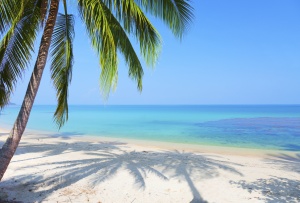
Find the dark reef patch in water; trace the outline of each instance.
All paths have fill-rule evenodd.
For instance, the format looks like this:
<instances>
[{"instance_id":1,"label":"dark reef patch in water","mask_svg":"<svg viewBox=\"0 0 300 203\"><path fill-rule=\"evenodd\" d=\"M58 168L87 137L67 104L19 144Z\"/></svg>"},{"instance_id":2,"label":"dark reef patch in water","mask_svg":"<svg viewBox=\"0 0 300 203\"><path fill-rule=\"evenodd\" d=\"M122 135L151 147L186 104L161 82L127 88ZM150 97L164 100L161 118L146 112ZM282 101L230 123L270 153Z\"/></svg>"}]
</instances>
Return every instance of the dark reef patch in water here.
<instances>
[{"instance_id":1,"label":"dark reef patch in water","mask_svg":"<svg viewBox=\"0 0 300 203\"><path fill-rule=\"evenodd\" d=\"M213 121L209 121L195 124L198 129L190 130L190 135L196 139L210 139L219 143L224 143L224 145L256 148L271 149L291 151L300 151L300 117L257 117L255 118L239 118L225 119Z\"/></svg>"},{"instance_id":2,"label":"dark reef patch in water","mask_svg":"<svg viewBox=\"0 0 300 203\"><path fill-rule=\"evenodd\" d=\"M300 145L292 144L286 144L288 145L284 145L281 147L285 150L290 151L300 151Z\"/></svg>"},{"instance_id":3,"label":"dark reef patch in water","mask_svg":"<svg viewBox=\"0 0 300 203\"><path fill-rule=\"evenodd\" d=\"M210 121L196 124L200 127L212 128L224 131L235 134L260 134L272 136L285 135L300 136L300 118L297 117L293 118L288 118L286 117L282 118L261 117L257 118L241 118L227 119L215 121Z\"/></svg>"}]
</instances>

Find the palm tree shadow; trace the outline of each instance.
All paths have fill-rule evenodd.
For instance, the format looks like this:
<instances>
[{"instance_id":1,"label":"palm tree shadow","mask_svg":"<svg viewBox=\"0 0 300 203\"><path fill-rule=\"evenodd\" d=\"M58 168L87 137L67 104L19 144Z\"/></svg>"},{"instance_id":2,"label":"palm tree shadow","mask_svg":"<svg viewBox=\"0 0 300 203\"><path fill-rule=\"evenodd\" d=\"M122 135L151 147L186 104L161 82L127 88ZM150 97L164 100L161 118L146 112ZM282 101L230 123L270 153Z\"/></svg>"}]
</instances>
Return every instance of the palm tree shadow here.
<instances>
[{"instance_id":1,"label":"palm tree shadow","mask_svg":"<svg viewBox=\"0 0 300 203\"><path fill-rule=\"evenodd\" d=\"M300 173L300 153L295 153L297 154L291 155L282 153L278 155L274 155L270 154L270 158L267 158L266 161L271 162L269 163L274 164L277 166L282 166L280 167L284 170L287 170L295 172Z\"/></svg>"},{"instance_id":2,"label":"palm tree shadow","mask_svg":"<svg viewBox=\"0 0 300 203\"><path fill-rule=\"evenodd\" d=\"M48 194L71 185L86 177L89 183L93 187L115 176L120 170L127 171L134 181L135 185L142 189L146 189L146 180L147 174L153 174L163 180L168 180L167 174L172 174L172 178L183 178L187 183L193 196L192 203L202 203L206 202L201 195L194 183L194 178L211 178L219 175L219 170L224 170L239 175L243 175L232 167L232 163L218 161L199 154L181 152L177 151L168 151L158 152L144 151L140 152L134 151L123 151L112 143L104 151L98 144L84 153L89 156L85 159L78 159L66 161L59 161L48 163L34 164L30 166L19 169L24 170L28 168L39 168L39 172L31 176L25 176L17 177L18 183L27 184L33 187L32 191L37 201L42 201L46 198ZM61 153L50 150L45 152L51 155ZM46 178L44 175L46 171L50 174Z\"/></svg>"},{"instance_id":3,"label":"palm tree shadow","mask_svg":"<svg viewBox=\"0 0 300 203\"><path fill-rule=\"evenodd\" d=\"M273 177L269 179L259 179L253 182L240 181L238 182L231 182L231 184L235 184L251 193L253 191L255 191L261 193L264 197L264 202L271 203L284 203L288 202L291 203L295 203L300 202L300 181L285 178Z\"/></svg>"},{"instance_id":4,"label":"palm tree shadow","mask_svg":"<svg viewBox=\"0 0 300 203\"><path fill-rule=\"evenodd\" d=\"M31 158L14 161L11 162L19 162L31 160L35 159L39 159L51 156L53 156L80 151L88 152L91 151L104 151L117 150L121 148L119 147L126 147L126 143L122 142L114 141L105 141L93 143L89 142L84 142L79 142L72 143L64 142L59 142L52 144L43 143L39 144L33 144L29 142L22 142L18 148L16 152L16 156L17 155L28 153L35 153L42 154L42 156Z\"/></svg>"},{"instance_id":5,"label":"palm tree shadow","mask_svg":"<svg viewBox=\"0 0 300 203\"><path fill-rule=\"evenodd\" d=\"M0 133L0 136L8 136L10 134L8 133Z\"/></svg>"},{"instance_id":6,"label":"palm tree shadow","mask_svg":"<svg viewBox=\"0 0 300 203\"><path fill-rule=\"evenodd\" d=\"M225 170L232 173L242 176L243 175L230 165L234 163L219 161L212 159L207 156L192 153L180 152L176 150L174 151L168 151L163 153L162 156L166 156L164 162L160 162L159 165L163 168L163 172L173 171L173 176L171 177L183 178L187 183L193 196L191 203L203 203L207 202L201 197L200 193L197 189L191 177L198 178L211 178L215 177L219 175L219 170Z\"/></svg>"},{"instance_id":7,"label":"palm tree shadow","mask_svg":"<svg viewBox=\"0 0 300 203\"><path fill-rule=\"evenodd\" d=\"M135 184L140 188L144 189L146 185L145 182L146 173L152 173L164 180L168 180L166 176L152 166L151 161L149 163L149 159L143 157L143 152L134 152L136 151L127 152L119 150L119 153L95 151L97 152L88 152L85 154L95 158L73 160L69 161L61 161L43 164L37 164L22 168L22 170L27 168L38 167L44 168L47 167L47 169L33 176L24 176L18 178L18 182L22 182L23 184L34 185L34 188L39 188L39 191L35 191L35 196L39 199L36 201L42 201L47 197L42 194L48 194L62 188L66 187L79 181L82 179L87 177L90 184L94 186L114 176L119 170L124 169L130 173L131 177L135 179ZM43 177L43 174L47 171L51 171L51 175L47 177ZM40 190L42 187L50 188L45 190Z\"/></svg>"},{"instance_id":8,"label":"palm tree shadow","mask_svg":"<svg viewBox=\"0 0 300 203\"><path fill-rule=\"evenodd\" d=\"M264 196L264 201L270 203L281 203L289 202L293 203L300 202L300 181L296 179L294 180L286 178L272 176L274 177L267 179L259 179L253 182L240 181L238 182L231 182L231 184L235 184L251 193L252 191L256 191L260 193ZM300 174L300 153L295 153L297 154L291 155L282 153L280 154L269 154L269 158L265 159L267 163L274 165L277 167L279 166L282 170L295 172Z\"/></svg>"},{"instance_id":9,"label":"palm tree shadow","mask_svg":"<svg viewBox=\"0 0 300 203\"><path fill-rule=\"evenodd\" d=\"M93 182L94 185L104 181L117 173L117 171L123 168L128 171L130 175L134 178L135 182L139 187L143 189L146 187L145 178L147 173L151 173L164 180L169 179L162 173L154 167L153 160L145 156L144 152L140 152L132 151L130 152L122 151L122 154L107 152L105 154L107 158L103 164L103 169L98 178L95 178ZM90 155L100 155L95 153L87 153Z\"/></svg>"},{"instance_id":10,"label":"palm tree shadow","mask_svg":"<svg viewBox=\"0 0 300 203\"><path fill-rule=\"evenodd\" d=\"M0 133L0 139L1 137L0 144L0 150L5 142L5 137L6 139L9 135L9 133Z\"/></svg>"}]
</instances>

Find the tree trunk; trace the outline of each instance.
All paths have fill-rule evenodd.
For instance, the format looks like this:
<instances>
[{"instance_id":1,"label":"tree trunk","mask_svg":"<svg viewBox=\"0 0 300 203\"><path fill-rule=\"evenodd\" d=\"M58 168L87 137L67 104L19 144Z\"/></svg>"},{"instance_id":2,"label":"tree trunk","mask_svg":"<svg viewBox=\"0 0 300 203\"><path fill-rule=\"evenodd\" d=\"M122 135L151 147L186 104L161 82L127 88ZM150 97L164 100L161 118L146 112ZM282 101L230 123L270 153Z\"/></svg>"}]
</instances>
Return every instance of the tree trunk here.
<instances>
[{"instance_id":1,"label":"tree trunk","mask_svg":"<svg viewBox=\"0 0 300 203\"><path fill-rule=\"evenodd\" d=\"M37 60L35 64L33 72L29 82L25 96L20 110L18 116L10 133L7 139L0 152L0 182L16 150L21 139L23 133L26 127L35 98L38 91L39 86L46 63L47 58L51 41L51 39L55 24L58 11L59 4L59 0L51 0L50 10L48 17L42 37L39 49Z\"/></svg>"}]
</instances>

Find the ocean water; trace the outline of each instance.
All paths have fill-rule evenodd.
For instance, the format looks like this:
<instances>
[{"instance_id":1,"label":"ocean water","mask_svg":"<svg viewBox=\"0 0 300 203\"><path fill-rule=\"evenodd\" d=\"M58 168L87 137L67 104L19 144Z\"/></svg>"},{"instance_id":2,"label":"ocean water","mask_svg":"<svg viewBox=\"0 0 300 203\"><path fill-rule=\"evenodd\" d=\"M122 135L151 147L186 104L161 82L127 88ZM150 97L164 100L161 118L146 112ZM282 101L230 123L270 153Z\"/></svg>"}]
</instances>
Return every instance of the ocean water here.
<instances>
[{"instance_id":1,"label":"ocean water","mask_svg":"<svg viewBox=\"0 0 300 203\"><path fill-rule=\"evenodd\" d=\"M67 123L63 128L59 130L53 120L53 114L56 106L37 105L33 107L30 119L27 128L33 130L50 131L53 135L66 136L76 135L81 136L88 135L105 137L128 138L143 140L184 143L237 147L271 149L296 151L300 151L300 105L223 105L177 106L88 106L69 106L69 119ZM7 128L11 127L18 113L20 106L8 106L0 113L0 127Z\"/></svg>"}]
</instances>

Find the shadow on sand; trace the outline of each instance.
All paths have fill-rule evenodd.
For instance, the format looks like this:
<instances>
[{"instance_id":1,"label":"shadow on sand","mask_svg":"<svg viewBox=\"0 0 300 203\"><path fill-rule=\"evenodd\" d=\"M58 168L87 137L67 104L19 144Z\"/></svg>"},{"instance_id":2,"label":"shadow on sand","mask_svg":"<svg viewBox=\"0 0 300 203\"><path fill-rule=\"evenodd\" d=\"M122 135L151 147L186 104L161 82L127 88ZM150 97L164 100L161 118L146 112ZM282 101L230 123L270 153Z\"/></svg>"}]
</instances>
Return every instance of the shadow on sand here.
<instances>
[{"instance_id":1,"label":"shadow on sand","mask_svg":"<svg viewBox=\"0 0 300 203\"><path fill-rule=\"evenodd\" d=\"M253 182L247 182L243 181L235 182L230 183L237 185L242 188L249 191L249 192L256 191L260 193L265 197L264 201L270 203L287 203L285 202L293 203L300 202L300 181L291 179L273 176L272 178L268 179L259 179ZM274 165L279 168L283 171L290 171L300 173L300 153L296 153L295 155L290 155L282 153L278 155L269 154L269 158L265 159L265 160L270 166Z\"/></svg>"},{"instance_id":2,"label":"shadow on sand","mask_svg":"<svg viewBox=\"0 0 300 203\"><path fill-rule=\"evenodd\" d=\"M10 134L8 133L0 133L0 136L8 136Z\"/></svg>"},{"instance_id":3,"label":"shadow on sand","mask_svg":"<svg viewBox=\"0 0 300 203\"><path fill-rule=\"evenodd\" d=\"M164 151L160 152L144 151L139 152L126 150L126 143L114 142L101 142L97 143L81 142L69 144L62 142L55 144L49 144L45 143L37 145L32 145L29 143L23 143L18 150L18 154L27 153L38 153L44 155L33 159L59 155L76 151L80 151L88 156L84 159L75 159L67 161L58 161L45 164L36 162L32 165L19 170L26 170L26 168L39 168L38 172L29 176L18 176L11 180L9 179L0 183L0 187L13 187L17 185L27 191L29 190L36 201L41 202L47 198L47 195L59 189L66 187L79 181L84 178L87 178L90 184L94 186L113 177L120 169L127 171L131 176L137 186L141 189L146 189L146 184L147 174L152 174L166 181L172 178L177 178L186 181L192 194L193 198L190 202L195 203L202 203L206 202L202 197L195 185L194 181L199 179L217 177L221 169L241 176L243 175L233 167L236 164L229 162L219 161L209 157L198 154L175 151ZM43 175L45 171L50 171L50 175L46 177ZM28 160L17 160L19 162Z\"/></svg>"},{"instance_id":4,"label":"shadow on sand","mask_svg":"<svg viewBox=\"0 0 300 203\"><path fill-rule=\"evenodd\" d=\"M295 153L297 154L291 155L282 153L278 155L270 155L270 158L267 159L268 162L270 162L270 164L275 164L273 165L279 166L283 169L281 170L287 170L295 172L300 174L300 153Z\"/></svg>"},{"instance_id":5,"label":"shadow on sand","mask_svg":"<svg viewBox=\"0 0 300 203\"><path fill-rule=\"evenodd\" d=\"M6 139L9 135L9 133L0 133L0 139L1 137L0 144L0 149L1 149L3 144L4 144Z\"/></svg>"},{"instance_id":6,"label":"shadow on sand","mask_svg":"<svg viewBox=\"0 0 300 203\"><path fill-rule=\"evenodd\" d=\"M253 182L249 183L245 181L233 182L230 183L237 185L242 188L249 191L250 193L254 191L261 193L264 197L263 201L269 203L296 203L300 202L300 182L298 181L285 178L273 177L274 178L266 179L259 179Z\"/></svg>"}]
</instances>

